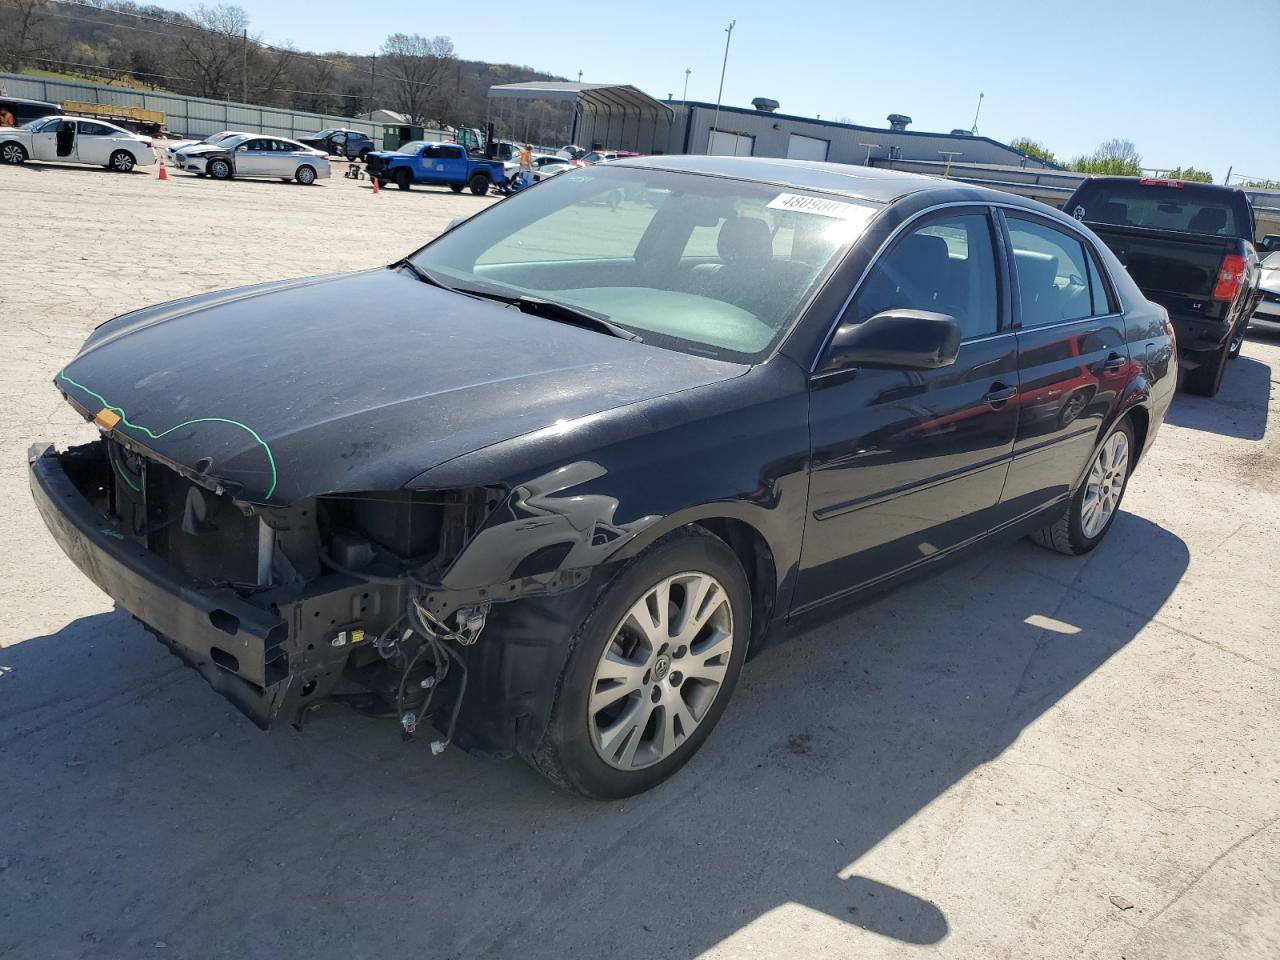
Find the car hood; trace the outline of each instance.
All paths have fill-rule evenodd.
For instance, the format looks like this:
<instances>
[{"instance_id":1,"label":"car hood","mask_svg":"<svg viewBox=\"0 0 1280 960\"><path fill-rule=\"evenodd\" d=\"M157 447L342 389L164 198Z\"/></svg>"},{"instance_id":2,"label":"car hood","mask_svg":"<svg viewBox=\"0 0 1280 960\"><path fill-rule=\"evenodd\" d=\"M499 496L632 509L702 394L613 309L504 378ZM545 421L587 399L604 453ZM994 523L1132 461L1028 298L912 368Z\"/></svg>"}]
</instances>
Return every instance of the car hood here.
<instances>
[{"instance_id":1,"label":"car hood","mask_svg":"<svg viewBox=\"0 0 1280 960\"><path fill-rule=\"evenodd\" d=\"M105 420L116 436L247 501L285 503L324 493L395 489L452 458L533 431L739 375L746 366L682 354L524 314L512 308L434 288L401 271L382 270L282 282L203 295L130 313L100 326L54 382L88 418L109 407Z\"/></svg>"},{"instance_id":2,"label":"car hood","mask_svg":"<svg viewBox=\"0 0 1280 960\"><path fill-rule=\"evenodd\" d=\"M175 153L180 152L186 155L190 155L217 152L226 152L226 148L216 144L205 144L198 142L180 146L175 149Z\"/></svg>"}]
</instances>

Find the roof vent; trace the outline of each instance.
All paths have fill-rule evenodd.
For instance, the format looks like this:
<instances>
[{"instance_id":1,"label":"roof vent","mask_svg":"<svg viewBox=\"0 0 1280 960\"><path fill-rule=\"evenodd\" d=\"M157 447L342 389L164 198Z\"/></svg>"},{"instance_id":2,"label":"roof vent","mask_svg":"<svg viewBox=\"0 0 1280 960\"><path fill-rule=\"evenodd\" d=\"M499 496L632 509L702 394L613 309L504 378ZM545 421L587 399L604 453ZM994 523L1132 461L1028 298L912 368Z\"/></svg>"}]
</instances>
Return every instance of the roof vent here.
<instances>
[{"instance_id":1,"label":"roof vent","mask_svg":"<svg viewBox=\"0 0 1280 960\"><path fill-rule=\"evenodd\" d=\"M952 136L967 137L972 136L972 133L969 129L957 128L950 131Z\"/></svg>"},{"instance_id":2,"label":"roof vent","mask_svg":"<svg viewBox=\"0 0 1280 960\"><path fill-rule=\"evenodd\" d=\"M904 131L912 121L912 118L906 115L897 113L888 115L887 119L890 124L890 129L896 131Z\"/></svg>"},{"instance_id":3,"label":"roof vent","mask_svg":"<svg viewBox=\"0 0 1280 960\"><path fill-rule=\"evenodd\" d=\"M768 98L758 97L752 100L753 107L760 112L772 113L778 110L780 105L778 101Z\"/></svg>"}]
</instances>

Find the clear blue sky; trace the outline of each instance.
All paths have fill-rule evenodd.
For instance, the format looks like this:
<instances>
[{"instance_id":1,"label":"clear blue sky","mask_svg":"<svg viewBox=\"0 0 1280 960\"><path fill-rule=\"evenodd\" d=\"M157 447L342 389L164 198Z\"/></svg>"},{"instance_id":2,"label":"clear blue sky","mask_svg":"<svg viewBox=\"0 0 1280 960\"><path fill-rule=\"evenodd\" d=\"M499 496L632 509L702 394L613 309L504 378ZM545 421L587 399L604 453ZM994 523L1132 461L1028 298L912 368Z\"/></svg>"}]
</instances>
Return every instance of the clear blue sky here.
<instances>
[{"instance_id":1,"label":"clear blue sky","mask_svg":"<svg viewBox=\"0 0 1280 960\"><path fill-rule=\"evenodd\" d=\"M726 23L736 19L723 102L747 107L757 95L775 98L787 114L833 116L882 127L889 112L906 112L919 130L947 130L971 125L979 91L985 94L978 132L1005 141L1024 134L1042 141L1061 158L1090 151L1106 138L1127 137L1136 143L1147 166L1195 165L1221 180L1231 164L1240 173L1280 180L1280 110L1271 82L1280 46L1280 0L1214 5L1203 0L1039 2L927 0L809 0L793 3L713 0L548 0L474 4L384 0L371 5L338 0L238 0L251 17L251 29L273 44L290 40L301 49L373 52L390 32L449 35L462 58L514 63L586 81L630 83L659 98L681 95L685 67L691 68L689 98L715 102ZM159 0L164 5L189 10L197 0Z\"/></svg>"}]
</instances>

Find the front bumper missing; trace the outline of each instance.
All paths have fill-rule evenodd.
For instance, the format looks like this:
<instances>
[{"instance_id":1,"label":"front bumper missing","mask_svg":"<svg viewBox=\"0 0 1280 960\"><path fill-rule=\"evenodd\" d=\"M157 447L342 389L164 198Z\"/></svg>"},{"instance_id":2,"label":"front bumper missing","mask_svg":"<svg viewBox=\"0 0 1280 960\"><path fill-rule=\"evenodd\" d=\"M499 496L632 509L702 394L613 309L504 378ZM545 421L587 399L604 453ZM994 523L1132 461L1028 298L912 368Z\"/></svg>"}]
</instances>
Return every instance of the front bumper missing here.
<instances>
[{"instance_id":1,"label":"front bumper missing","mask_svg":"<svg viewBox=\"0 0 1280 960\"><path fill-rule=\"evenodd\" d=\"M57 544L88 578L143 624L254 723L265 730L281 714L296 722L313 693L319 694L317 675L334 674L333 664L295 659L292 672L287 647L291 630L287 619L245 601L230 589L206 586L178 571L134 541L86 498L68 474L53 445L36 443L28 452L30 488L37 508ZM288 616L295 611L280 608Z\"/></svg>"}]
</instances>

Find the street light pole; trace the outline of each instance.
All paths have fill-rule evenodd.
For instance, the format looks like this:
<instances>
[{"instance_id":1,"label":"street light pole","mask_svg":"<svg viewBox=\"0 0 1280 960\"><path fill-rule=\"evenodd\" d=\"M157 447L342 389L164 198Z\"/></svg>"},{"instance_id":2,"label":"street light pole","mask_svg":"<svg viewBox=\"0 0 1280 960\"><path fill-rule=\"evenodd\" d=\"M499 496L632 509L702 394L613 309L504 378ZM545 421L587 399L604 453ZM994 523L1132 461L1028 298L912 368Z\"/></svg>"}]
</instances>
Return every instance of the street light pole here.
<instances>
[{"instance_id":1,"label":"street light pole","mask_svg":"<svg viewBox=\"0 0 1280 960\"><path fill-rule=\"evenodd\" d=\"M971 128L971 134L976 136L978 132L978 119L984 97L984 93L980 92L978 102L972 127Z\"/></svg>"},{"instance_id":2,"label":"street light pole","mask_svg":"<svg viewBox=\"0 0 1280 960\"><path fill-rule=\"evenodd\" d=\"M687 102L687 94L689 78L691 72L691 68L686 68L685 73L684 91L682 97L682 102Z\"/></svg>"},{"instance_id":3,"label":"street light pole","mask_svg":"<svg viewBox=\"0 0 1280 960\"><path fill-rule=\"evenodd\" d=\"M712 126L708 136L707 155L711 154L714 135L717 126L723 92L723 87L732 32L736 24L736 20L731 22L726 29L726 41L719 88Z\"/></svg>"}]
</instances>

